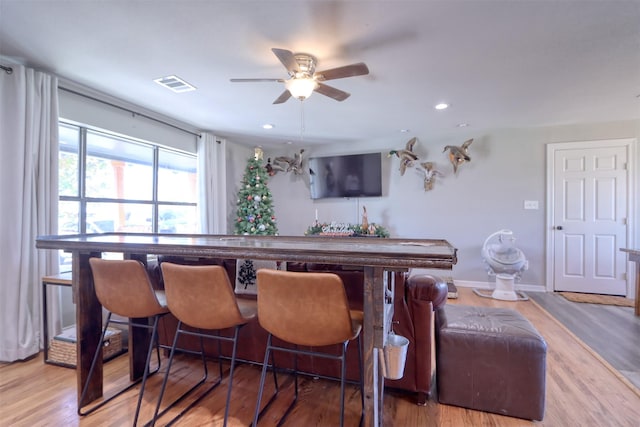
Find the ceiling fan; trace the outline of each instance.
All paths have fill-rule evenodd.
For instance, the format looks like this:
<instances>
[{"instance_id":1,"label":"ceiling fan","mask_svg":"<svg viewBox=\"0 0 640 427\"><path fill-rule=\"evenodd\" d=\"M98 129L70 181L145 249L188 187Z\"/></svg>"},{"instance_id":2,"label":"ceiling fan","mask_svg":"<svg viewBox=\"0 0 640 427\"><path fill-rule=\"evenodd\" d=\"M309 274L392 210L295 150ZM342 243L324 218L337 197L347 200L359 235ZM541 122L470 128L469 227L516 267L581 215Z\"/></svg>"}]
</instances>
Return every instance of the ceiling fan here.
<instances>
[{"instance_id":1,"label":"ceiling fan","mask_svg":"<svg viewBox=\"0 0 640 427\"><path fill-rule=\"evenodd\" d=\"M289 75L289 79L265 78L242 79L234 78L230 82L276 82L285 83L286 89L272 104L284 103L292 96L302 101L310 96L314 91L339 101L343 101L351 95L346 92L327 85L321 82L336 79L364 75L369 73L368 67L363 62L316 72L317 59L312 55L304 53L294 53L284 49L272 48L273 52L285 67Z\"/></svg>"}]
</instances>

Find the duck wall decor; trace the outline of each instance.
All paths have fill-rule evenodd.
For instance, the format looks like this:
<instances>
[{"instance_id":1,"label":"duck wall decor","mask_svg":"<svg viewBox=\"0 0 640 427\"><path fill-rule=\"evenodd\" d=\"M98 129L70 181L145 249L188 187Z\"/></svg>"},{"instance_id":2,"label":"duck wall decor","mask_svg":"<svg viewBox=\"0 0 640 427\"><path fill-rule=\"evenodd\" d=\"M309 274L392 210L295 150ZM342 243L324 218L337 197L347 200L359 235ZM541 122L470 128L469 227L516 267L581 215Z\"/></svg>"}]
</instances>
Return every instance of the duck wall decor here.
<instances>
[{"instance_id":1,"label":"duck wall decor","mask_svg":"<svg viewBox=\"0 0 640 427\"><path fill-rule=\"evenodd\" d=\"M437 175L443 175L438 171L436 170L433 162L421 162L417 170L423 177L423 181L424 191L428 191L433 189L434 182Z\"/></svg>"},{"instance_id":2,"label":"duck wall decor","mask_svg":"<svg viewBox=\"0 0 640 427\"><path fill-rule=\"evenodd\" d=\"M405 148L400 150L392 150L388 152L388 157L395 155L400 159L400 165L399 169L402 176L408 167L412 167L414 161L418 160L418 156L412 151L417 141L416 137L409 140L406 144Z\"/></svg>"},{"instance_id":3,"label":"duck wall decor","mask_svg":"<svg viewBox=\"0 0 640 427\"><path fill-rule=\"evenodd\" d=\"M276 164L271 162L271 158L268 158L267 163L265 166L265 170L266 169L269 176L273 176L278 172L284 172L286 169L279 164Z\"/></svg>"},{"instance_id":4,"label":"duck wall decor","mask_svg":"<svg viewBox=\"0 0 640 427\"><path fill-rule=\"evenodd\" d=\"M463 143L461 146L456 146L448 145L444 147L443 153L449 151L448 155L451 163L453 167L454 174L457 173L458 166L462 164L471 160L470 156L468 154L468 149L473 141L473 137Z\"/></svg>"},{"instance_id":5,"label":"duck wall decor","mask_svg":"<svg viewBox=\"0 0 640 427\"><path fill-rule=\"evenodd\" d=\"M279 156L274 159L272 164L271 159L272 158L268 158L267 166L266 164L265 167L270 176L274 175L278 172L292 172L296 175L302 175L304 172L303 167L303 157L304 149L300 149L299 153L295 153L293 158L286 156Z\"/></svg>"}]
</instances>

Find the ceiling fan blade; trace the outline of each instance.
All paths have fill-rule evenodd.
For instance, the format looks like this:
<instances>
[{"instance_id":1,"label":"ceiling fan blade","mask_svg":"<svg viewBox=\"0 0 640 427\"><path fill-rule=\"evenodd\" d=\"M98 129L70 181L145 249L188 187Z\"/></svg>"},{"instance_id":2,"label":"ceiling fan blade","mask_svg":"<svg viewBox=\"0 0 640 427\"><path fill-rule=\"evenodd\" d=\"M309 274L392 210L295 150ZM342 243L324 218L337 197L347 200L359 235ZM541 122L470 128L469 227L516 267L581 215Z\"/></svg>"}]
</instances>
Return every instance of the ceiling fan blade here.
<instances>
[{"instance_id":1,"label":"ceiling fan blade","mask_svg":"<svg viewBox=\"0 0 640 427\"><path fill-rule=\"evenodd\" d=\"M232 82L281 82L281 83L285 81L284 79L264 78L233 78L229 80Z\"/></svg>"},{"instance_id":2,"label":"ceiling fan blade","mask_svg":"<svg viewBox=\"0 0 640 427\"><path fill-rule=\"evenodd\" d=\"M272 103L275 104L280 104L286 102L291 96L290 92L287 90L286 90Z\"/></svg>"},{"instance_id":3,"label":"ceiling fan blade","mask_svg":"<svg viewBox=\"0 0 640 427\"><path fill-rule=\"evenodd\" d=\"M348 98L350 94L341 90L332 87L318 82L316 87L314 91L334 99L338 101L343 101Z\"/></svg>"},{"instance_id":4,"label":"ceiling fan blade","mask_svg":"<svg viewBox=\"0 0 640 427\"><path fill-rule=\"evenodd\" d=\"M272 47L272 51L278 58L285 67L290 74L293 74L300 71L299 66L296 60L294 55L291 51L283 49L273 48Z\"/></svg>"},{"instance_id":5,"label":"ceiling fan blade","mask_svg":"<svg viewBox=\"0 0 640 427\"><path fill-rule=\"evenodd\" d=\"M353 64L317 72L313 75L316 80L323 81L342 78L349 77L364 75L369 74L369 70L366 64L362 63Z\"/></svg>"}]
</instances>

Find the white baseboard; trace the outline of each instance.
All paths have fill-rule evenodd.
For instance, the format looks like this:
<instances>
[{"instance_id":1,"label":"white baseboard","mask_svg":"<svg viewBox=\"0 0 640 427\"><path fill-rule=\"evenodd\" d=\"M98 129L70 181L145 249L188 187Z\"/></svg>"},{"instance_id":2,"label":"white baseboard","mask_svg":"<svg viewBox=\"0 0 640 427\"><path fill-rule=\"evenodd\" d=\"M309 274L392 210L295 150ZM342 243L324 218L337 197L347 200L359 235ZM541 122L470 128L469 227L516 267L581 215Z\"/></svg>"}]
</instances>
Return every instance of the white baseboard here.
<instances>
[{"instance_id":1,"label":"white baseboard","mask_svg":"<svg viewBox=\"0 0 640 427\"><path fill-rule=\"evenodd\" d=\"M455 286L468 288L489 289L494 289L495 285L493 283L489 283L485 281L469 281L453 279ZM546 287L543 285L526 284L522 283L516 283L515 286L515 290L526 292L547 292Z\"/></svg>"}]
</instances>

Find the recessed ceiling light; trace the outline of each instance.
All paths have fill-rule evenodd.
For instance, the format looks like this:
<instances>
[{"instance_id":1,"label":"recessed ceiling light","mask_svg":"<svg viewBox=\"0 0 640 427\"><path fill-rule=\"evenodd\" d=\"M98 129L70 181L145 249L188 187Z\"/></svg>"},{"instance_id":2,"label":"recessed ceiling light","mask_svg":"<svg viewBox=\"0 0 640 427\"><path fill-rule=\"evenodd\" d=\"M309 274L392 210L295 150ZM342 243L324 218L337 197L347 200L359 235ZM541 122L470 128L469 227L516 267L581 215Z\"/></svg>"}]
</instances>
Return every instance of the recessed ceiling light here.
<instances>
[{"instance_id":1,"label":"recessed ceiling light","mask_svg":"<svg viewBox=\"0 0 640 427\"><path fill-rule=\"evenodd\" d=\"M410 132L410 129L400 129L401 134L402 133L406 133Z\"/></svg>"},{"instance_id":2,"label":"recessed ceiling light","mask_svg":"<svg viewBox=\"0 0 640 427\"><path fill-rule=\"evenodd\" d=\"M438 110L443 110L449 107L449 104L445 103L440 103L436 105L435 106L434 108Z\"/></svg>"},{"instance_id":3,"label":"recessed ceiling light","mask_svg":"<svg viewBox=\"0 0 640 427\"><path fill-rule=\"evenodd\" d=\"M262 125L263 129L273 129L275 126L272 124L267 123Z\"/></svg>"},{"instance_id":4,"label":"recessed ceiling light","mask_svg":"<svg viewBox=\"0 0 640 427\"><path fill-rule=\"evenodd\" d=\"M467 123L460 123L456 125L459 129L460 128L469 127L469 124Z\"/></svg>"},{"instance_id":5,"label":"recessed ceiling light","mask_svg":"<svg viewBox=\"0 0 640 427\"><path fill-rule=\"evenodd\" d=\"M178 93L196 90L196 87L195 87L179 77L174 75L170 75L172 76L168 76L156 79L153 81L173 91L174 92Z\"/></svg>"}]
</instances>

